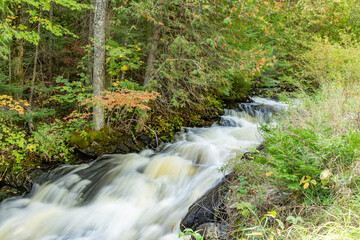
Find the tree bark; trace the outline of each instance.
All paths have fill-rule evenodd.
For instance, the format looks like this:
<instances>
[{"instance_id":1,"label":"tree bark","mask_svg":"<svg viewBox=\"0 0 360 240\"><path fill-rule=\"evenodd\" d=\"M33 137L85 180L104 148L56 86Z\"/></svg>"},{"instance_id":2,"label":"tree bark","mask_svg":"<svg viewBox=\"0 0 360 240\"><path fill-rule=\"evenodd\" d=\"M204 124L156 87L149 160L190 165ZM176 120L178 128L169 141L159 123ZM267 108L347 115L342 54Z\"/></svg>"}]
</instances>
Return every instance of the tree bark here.
<instances>
[{"instance_id":1,"label":"tree bark","mask_svg":"<svg viewBox=\"0 0 360 240\"><path fill-rule=\"evenodd\" d=\"M111 39L110 33L111 25L111 19L113 19L111 8L111 1L110 1L107 6L106 11L106 20L105 25L106 23L105 30L106 28L105 37L106 35L108 39ZM104 83L106 89L112 85L112 78L108 76L105 76L105 81Z\"/></svg>"},{"instance_id":2,"label":"tree bark","mask_svg":"<svg viewBox=\"0 0 360 240\"><path fill-rule=\"evenodd\" d=\"M144 78L143 85L144 86L145 86L150 82L152 74L153 74L154 70L154 63L156 59L156 53L158 46L160 38L160 32L161 26L157 24L155 25L154 25L152 33L151 42L150 48L147 60L147 65Z\"/></svg>"},{"instance_id":3,"label":"tree bark","mask_svg":"<svg viewBox=\"0 0 360 240\"><path fill-rule=\"evenodd\" d=\"M32 103L34 88L36 78L37 70L37 64L39 52L39 43L40 45L39 41L37 45L36 44L34 60L33 72L30 89L29 104L31 105ZM37 29L37 33L40 37L41 24L40 20L38 23ZM42 11L40 7L40 11L39 18L43 17L42 16Z\"/></svg>"},{"instance_id":4,"label":"tree bark","mask_svg":"<svg viewBox=\"0 0 360 240\"><path fill-rule=\"evenodd\" d=\"M12 61L13 84L14 82L19 87L23 85L24 77L23 59L24 51L24 40L15 38L14 37L13 42L11 49ZM13 27L17 28L21 23L21 19L22 11L21 5L16 5L14 6L15 18L13 22ZM21 93L16 93L15 97L20 99Z\"/></svg>"},{"instance_id":5,"label":"tree bark","mask_svg":"<svg viewBox=\"0 0 360 240\"><path fill-rule=\"evenodd\" d=\"M157 24L153 27L152 31L152 35L150 41L150 46L149 53L147 59L147 66L145 72L144 80L142 85L144 86L148 85L151 80L152 76L153 73L154 75L154 63L156 59L156 53L157 51L160 38L160 32L161 26ZM146 122L147 122L149 117L147 111L143 109L143 114L139 116L138 121L140 124L138 130L137 128L137 132L141 132L144 130L144 126L146 126Z\"/></svg>"},{"instance_id":6,"label":"tree bark","mask_svg":"<svg viewBox=\"0 0 360 240\"><path fill-rule=\"evenodd\" d=\"M11 86L12 78L12 62L11 53L10 51L8 55L9 63L9 83Z\"/></svg>"},{"instance_id":7,"label":"tree bark","mask_svg":"<svg viewBox=\"0 0 360 240\"><path fill-rule=\"evenodd\" d=\"M14 82L15 82L21 85L23 84L24 75L23 62L23 58L24 50L23 46L24 42L23 39L15 39L14 41L14 45L12 49L12 54L13 70Z\"/></svg>"},{"instance_id":8,"label":"tree bark","mask_svg":"<svg viewBox=\"0 0 360 240\"><path fill-rule=\"evenodd\" d=\"M48 80L52 81L53 77L53 54L54 56L53 48L54 46L53 41L54 43L53 38L51 34L49 41L50 42L49 46L50 44L49 54L48 52L49 60L49 64L48 62L49 68L49 78ZM54 3L52 0L50 3L49 18L49 20L52 24L53 22L53 13Z\"/></svg>"},{"instance_id":9,"label":"tree bark","mask_svg":"<svg viewBox=\"0 0 360 240\"><path fill-rule=\"evenodd\" d=\"M29 104L30 104L29 111L31 115L29 119L29 129L31 133L34 129L32 113L33 115L33 113L31 109L32 101L34 93L34 87L36 78L37 70L37 64L39 52L39 46L40 42L38 42L38 44L36 46L34 60L33 74L32 77L30 89ZM39 22L38 23L37 29L37 33L40 37L41 24L40 20ZM42 14L42 10L40 6L40 10L39 17L41 20Z\"/></svg>"},{"instance_id":10,"label":"tree bark","mask_svg":"<svg viewBox=\"0 0 360 240\"><path fill-rule=\"evenodd\" d=\"M92 84L93 82L93 60L93 51L89 46L89 51L90 51L87 55L87 74L89 78L89 84ZM92 44L91 38L95 37L94 36L94 13L93 9L89 9L89 26L88 41L88 45L91 46ZM95 1L93 0L91 0L90 3L91 7L95 5Z\"/></svg>"},{"instance_id":11,"label":"tree bark","mask_svg":"<svg viewBox=\"0 0 360 240\"><path fill-rule=\"evenodd\" d=\"M95 99L101 97L104 90L105 74L105 36L106 18L107 0L96 0L94 22L94 54L93 77L93 92ZM94 130L97 131L101 130L104 126L104 110L103 106L99 103L95 102L93 109L93 116Z\"/></svg>"}]
</instances>

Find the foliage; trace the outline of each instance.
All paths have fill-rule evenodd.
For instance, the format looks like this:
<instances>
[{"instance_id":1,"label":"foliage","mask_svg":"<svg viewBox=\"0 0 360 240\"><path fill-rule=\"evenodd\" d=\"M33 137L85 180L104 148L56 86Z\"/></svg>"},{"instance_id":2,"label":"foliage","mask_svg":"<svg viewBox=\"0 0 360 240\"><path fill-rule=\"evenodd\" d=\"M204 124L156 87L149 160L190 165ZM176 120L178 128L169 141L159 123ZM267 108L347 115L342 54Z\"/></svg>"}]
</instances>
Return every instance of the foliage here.
<instances>
[{"instance_id":1,"label":"foliage","mask_svg":"<svg viewBox=\"0 0 360 240\"><path fill-rule=\"evenodd\" d=\"M142 114L142 111L148 110L152 109L146 104L151 100L155 99L158 95L158 93L138 90L134 90L126 89L119 87L112 90L112 91L108 90L104 91L103 96L99 96L92 99L87 99L82 102L81 105L89 107L90 106L99 105L103 107L106 111L106 115L108 126L110 122L114 125L124 119L121 118L127 117L127 113ZM131 118L134 119L134 117Z\"/></svg>"},{"instance_id":2,"label":"foliage","mask_svg":"<svg viewBox=\"0 0 360 240\"><path fill-rule=\"evenodd\" d=\"M50 100L53 100L58 102L62 104L72 105L73 106L77 106L80 102L85 101L85 99L89 98L93 95L89 93L93 89L89 85L89 81L87 77L84 73L80 73L80 80L76 81L71 81L70 83L69 79L63 78L62 76L58 76L56 79L56 83L57 83L61 86L57 86L56 88L59 92L60 93L55 95L55 94L50 97Z\"/></svg>"},{"instance_id":3,"label":"foliage","mask_svg":"<svg viewBox=\"0 0 360 240\"><path fill-rule=\"evenodd\" d=\"M16 119L22 119L25 112L25 108L30 106L25 100L14 100L11 96L3 95L0 98L0 136L1 156L0 169L3 171L8 168L16 173L29 163L26 163L37 156L43 157L46 161L53 161L68 162L72 157L72 153L73 149L67 146L67 140L69 136L69 130L62 128L60 121L53 125L43 124L35 131L34 130L30 136L27 132L16 125Z\"/></svg>"},{"instance_id":4,"label":"foliage","mask_svg":"<svg viewBox=\"0 0 360 240\"><path fill-rule=\"evenodd\" d=\"M150 109L150 107L144 104L149 101L156 98L158 95L158 93L125 89L121 88L118 88L114 91L105 91L103 96L98 97L93 100L85 100L82 104L99 104L104 106L107 110L112 111L115 109L125 107L129 109L137 108L142 109Z\"/></svg>"},{"instance_id":5,"label":"foliage","mask_svg":"<svg viewBox=\"0 0 360 240\"><path fill-rule=\"evenodd\" d=\"M45 160L49 161L70 162L73 158L72 154L75 148L68 146L68 140L70 136L71 132L70 128L64 128L61 122L57 121L56 123L50 125L48 124L43 124L39 126L37 130L32 133L33 139L35 146L37 145L37 150L41 156L45 158Z\"/></svg>"},{"instance_id":6,"label":"foliage","mask_svg":"<svg viewBox=\"0 0 360 240\"><path fill-rule=\"evenodd\" d=\"M182 236L183 240L185 236L190 236L196 240L203 240L203 237L197 232L195 232L191 229L187 228L186 230L185 228L183 232L180 232L179 230L179 237L180 239Z\"/></svg>"},{"instance_id":7,"label":"foliage","mask_svg":"<svg viewBox=\"0 0 360 240\"><path fill-rule=\"evenodd\" d=\"M4 111L7 110L13 111L18 113L19 114L24 114L24 107L30 106L29 105L26 100L16 100L12 97L7 95L1 95L0 98L0 110ZM2 114L0 116L3 117Z\"/></svg>"},{"instance_id":8,"label":"foliage","mask_svg":"<svg viewBox=\"0 0 360 240\"><path fill-rule=\"evenodd\" d=\"M167 120L162 116L156 116L152 121L153 123L148 126L155 131L160 137L162 139L169 142L169 141L173 140L175 131L180 129L184 122L183 118L179 116L171 116L171 121Z\"/></svg>"},{"instance_id":9,"label":"foliage","mask_svg":"<svg viewBox=\"0 0 360 240\"><path fill-rule=\"evenodd\" d=\"M15 15L15 8L22 9L23 5L28 5L29 9L23 12L27 14L28 20L30 24L40 22L44 28L52 33L57 36L61 36L65 34L69 35L76 36L63 26L59 25L55 25L50 21L46 18L40 17L39 12L42 11L50 11L50 6L51 0L41 0L37 1L27 0L5 0L0 6L0 10L1 14L6 16L5 21L0 21L0 32L2 32L0 39L0 43L4 43L0 49L0 57L7 58L7 54L10 50L6 47L8 43L12 38L23 39L27 41L36 45L38 44L40 37L34 30L29 30L28 26L24 25L21 23L18 25L13 25L12 21L15 21L18 16ZM72 10L80 10L85 9L90 7L85 4L80 4L73 0L57 0L56 4L66 7Z\"/></svg>"},{"instance_id":10,"label":"foliage","mask_svg":"<svg viewBox=\"0 0 360 240\"><path fill-rule=\"evenodd\" d=\"M263 129L267 143L266 155L262 155L257 158L259 162L270 165L276 170L272 176L280 181L280 184L285 185L288 190L293 190L301 192L307 196L309 201L321 201L326 204L333 200L329 197L339 193L339 189L344 187L344 182L351 185L348 179L353 174L349 170L356 164L356 160L359 156L360 138L360 133L357 128L358 124L358 107L360 100L357 93L359 89L358 85L342 85L341 83L333 82L328 84L324 84L320 92L313 97L305 95L301 95L302 104L295 107L297 108L289 112L288 120L282 119L278 126L274 128L264 125Z\"/></svg>"},{"instance_id":11,"label":"foliage","mask_svg":"<svg viewBox=\"0 0 360 240\"><path fill-rule=\"evenodd\" d=\"M304 71L302 76L306 79L312 80L319 84L326 82L333 82L333 81L345 84L349 84L360 79L360 68L359 61L360 53L359 44L354 34L347 34L344 33L340 34L341 40L337 42L332 41L326 38L315 39L312 45L311 50L303 54L301 57L304 67ZM303 84L309 84L308 82Z\"/></svg>"},{"instance_id":12,"label":"foliage","mask_svg":"<svg viewBox=\"0 0 360 240\"><path fill-rule=\"evenodd\" d=\"M144 62L140 60L142 59L144 54L141 50L140 44L134 45L120 46L117 42L113 41L109 41L107 45L108 50L107 54L108 54L106 61L108 68L107 70L110 76L114 79L121 79L123 74L127 71L136 70L140 69Z\"/></svg>"},{"instance_id":13,"label":"foliage","mask_svg":"<svg viewBox=\"0 0 360 240\"><path fill-rule=\"evenodd\" d=\"M0 143L1 149L0 168L3 172L5 166L5 169L10 168L12 171L17 172L21 169L24 164L24 160L26 160L27 152L33 152L33 145L29 144L26 138L26 132L13 126L10 127L1 122L0 128L1 127L0 135L1 141Z\"/></svg>"}]
</instances>

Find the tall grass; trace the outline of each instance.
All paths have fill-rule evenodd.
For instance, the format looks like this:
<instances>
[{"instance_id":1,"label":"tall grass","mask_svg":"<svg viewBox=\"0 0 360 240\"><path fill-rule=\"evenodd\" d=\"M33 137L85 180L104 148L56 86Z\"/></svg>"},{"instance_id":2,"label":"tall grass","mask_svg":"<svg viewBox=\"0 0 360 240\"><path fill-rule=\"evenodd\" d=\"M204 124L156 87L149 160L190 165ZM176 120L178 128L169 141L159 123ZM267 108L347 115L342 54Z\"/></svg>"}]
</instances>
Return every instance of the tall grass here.
<instances>
[{"instance_id":1,"label":"tall grass","mask_svg":"<svg viewBox=\"0 0 360 240\"><path fill-rule=\"evenodd\" d=\"M234 233L242 232L241 237L247 239L360 239L360 89L360 45L349 36L343 35L342 41L335 44L326 40L318 40L314 42L312 50L300 57L305 70L303 74L307 81L312 81L320 84L314 95L299 91L295 100L289 100L290 107L286 114L282 114L276 119L277 125L265 125L262 129L266 140L267 149L254 160L271 169L271 173L267 174L269 182L281 191L286 193L290 196L284 204L280 206L270 205L267 211L277 212L276 216L263 211L258 211L257 206L250 206L249 210L252 220L247 222L238 220L233 221L246 223L234 227ZM235 218L241 219L245 217L239 214ZM269 225L266 221L273 223Z\"/></svg>"}]
</instances>

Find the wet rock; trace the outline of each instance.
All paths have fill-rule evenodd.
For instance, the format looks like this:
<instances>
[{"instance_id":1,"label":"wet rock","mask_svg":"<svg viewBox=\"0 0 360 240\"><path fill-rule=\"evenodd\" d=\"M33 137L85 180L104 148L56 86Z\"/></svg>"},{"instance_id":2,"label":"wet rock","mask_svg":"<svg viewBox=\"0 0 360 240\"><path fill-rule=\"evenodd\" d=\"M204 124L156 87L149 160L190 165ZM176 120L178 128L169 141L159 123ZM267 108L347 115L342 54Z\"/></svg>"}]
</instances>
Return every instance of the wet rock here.
<instances>
[{"instance_id":1,"label":"wet rock","mask_svg":"<svg viewBox=\"0 0 360 240\"><path fill-rule=\"evenodd\" d=\"M7 198L18 196L23 196L29 193L33 186L34 181L37 181L38 178L50 169L58 165L43 164L42 167L38 166L40 168L32 169L22 169L21 173L15 174L4 174L4 175L0 182L0 202Z\"/></svg>"},{"instance_id":2,"label":"wet rock","mask_svg":"<svg viewBox=\"0 0 360 240\"><path fill-rule=\"evenodd\" d=\"M5 186L5 185L11 188L18 189L18 192L30 191L32 186L32 182L30 180L30 176L29 176L27 171L24 171L20 173L15 175L10 174L6 174L2 180L3 185Z\"/></svg>"},{"instance_id":3,"label":"wet rock","mask_svg":"<svg viewBox=\"0 0 360 240\"><path fill-rule=\"evenodd\" d=\"M218 224L222 222L227 220L227 215L225 209L225 201L226 195L228 191L228 185L234 175L235 174L228 174L216 185L212 188L204 195L200 198L192 205L189 208L188 212L179 225L182 232L185 228L190 228L195 231L200 229L203 224L214 223Z\"/></svg>"},{"instance_id":4,"label":"wet rock","mask_svg":"<svg viewBox=\"0 0 360 240\"><path fill-rule=\"evenodd\" d=\"M7 186L4 186L0 187L0 202L8 198L16 196L21 196L22 192L17 189L13 187L9 186L5 185Z\"/></svg>"},{"instance_id":5,"label":"wet rock","mask_svg":"<svg viewBox=\"0 0 360 240\"><path fill-rule=\"evenodd\" d=\"M258 154L266 149L266 142L267 141L263 142L256 148L256 151L252 152L245 152L241 158L241 159L246 160L251 160L255 157L254 156Z\"/></svg>"},{"instance_id":6,"label":"wet rock","mask_svg":"<svg viewBox=\"0 0 360 240\"><path fill-rule=\"evenodd\" d=\"M2 180L1 178L0 185L0 202L5 199L8 198L16 196L20 196L30 191L32 187L32 182L29 177L27 173L23 172L21 173L16 175L6 174L4 176Z\"/></svg>"},{"instance_id":7,"label":"wet rock","mask_svg":"<svg viewBox=\"0 0 360 240\"><path fill-rule=\"evenodd\" d=\"M238 211L235 205L226 201L230 192L228 187L235 183L236 173L232 173L225 176L219 183L209 190L192 205L189 208L188 212L179 225L182 232L185 228L190 228L195 231L197 231L203 236L205 240L214 239L222 240L227 239L228 233L229 223L233 221L231 218L233 218L232 213ZM263 186L267 190L263 193L255 194L250 194L243 202L248 202L259 208L268 209L275 205L282 205L289 195L279 191L276 187L270 186ZM254 156L266 148L264 143L258 146L255 152L248 152L243 155L241 159L250 161Z\"/></svg>"},{"instance_id":8,"label":"wet rock","mask_svg":"<svg viewBox=\"0 0 360 240\"><path fill-rule=\"evenodd\" d=\"M219 124L221 125L219 126L232 127L236 127L238 126L237 122L236 122L233 120L228 118L222 117L220 120Z\"/></svg>"},{"instance_id":9,"label":"wet rock","mask_svg":"<svg viewBox=\"0 0 360 240\"><path fill-rule=\"evenodd\" d=\"M106 154L122 153L123 154L134 152L139 152L147 146L155 148L157 145L156 140L149 136L145 135L140 135L135 138L133 135L129 135L115 134L115 135L93 140L88 144L83 144L82 140L76 139L76 141L73 141L73 145L77 148L78 151L88 156L93 157L97 157Z\"/></svg>"},{"instance_id":10,"label":"wet rock","mask_svg":"<svg viewBox=\"0 0 360 240\"><path fill-rule=\"evenodd\" d=\"M197 230L203 237L206 240L211 240L209 239L215 240L213 239L221 240L225 240L227 239L226 230L222 229L222 224L216 223L205 223L201 225L200 225Z\"/></svg>"},{"instance_id":11,"label":"wet rock","mask_svg":"<svg viewBox=\"0 0 360 240\"><path fill-rule=\"evenodd\" d=\"M225 201L228 194L230 181L234 174L229 174L222 181L211 189L194 203L189 209L187 214L181 222L180 226L181 232L186 228L190 228L195 231L199 232L205 240L223 240L228 239L228 232L231 231L231 222L233 222L234 218L245 217L238 215L238 210L236 205ZM248 202L257 209L261 210L265 213L275 206L282 206L289 196L287 193L281 192L274 186L267 186L266 191L260 194L250 194L247 198L243 198L243 202Z\"/></svg>"}]
</instances>

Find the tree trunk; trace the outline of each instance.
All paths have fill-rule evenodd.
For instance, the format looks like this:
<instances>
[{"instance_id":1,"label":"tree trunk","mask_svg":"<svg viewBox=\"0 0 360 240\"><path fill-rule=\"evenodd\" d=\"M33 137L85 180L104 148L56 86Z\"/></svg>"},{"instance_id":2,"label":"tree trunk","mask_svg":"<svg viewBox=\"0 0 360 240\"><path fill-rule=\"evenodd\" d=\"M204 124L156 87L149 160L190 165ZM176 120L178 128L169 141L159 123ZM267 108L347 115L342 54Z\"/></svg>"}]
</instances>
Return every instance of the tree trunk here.
<instances>
[{"instance_id":1,"label":"tree trunk","mask_svg":"<svg viewBox=\"0 0 360 240\"><path fill-rule=\"evenodd\" d=\"M150 48L147 60L147 65L144 78L143 85L144 86L145 86L150 82L152 74L153 74L154 70L154 63L156 59L156 53L158 46L158 45L160 38L160 32L161 26L157 24L153 27L151 42Z\"/></svg>"},{"instance_id":2,"label":"tree trunk","mask_svg":"<svg viewBox=\"0 0 360 240\"><path fill-rule=\"evenodd\" d=\"M93 71L92 72L93 66L93 52L91 48L89 46L89 51L90 51L87 55L87 75L89 78L89 84L92 84L93 82L93 75L92 77ZM89 12L89 26L88 41L88 45L91 46L92 44L91 38L95 37L94 36L94 13L93 9L90 9ZM91 7L95 5L95 1L93 0L91 0L90 3Z\"/></svg>"},{"instance_id":3,"label":"tree trunk","mask_svg":"<svg viewBox=\"0 0 360 240\"><path fill-rule=\"evenodd\" d=\"M23 61L24 48L23 47L24 42L23 39L14 39L14 44L12 49L12 53L13 73L13 78L14 82L18 84L18 85L22 85L23 83L24 76Z\"/></svg>"},{"instance_id":4,"label":"tree trunk","mask_svg":"<svg viewBox=\"0 0 360 240\"><path fill-rule=\"evenodd\" d=\"M24 50L24 40L15 38L14 37L13 42L11 49L12 61L13 84L14 83L19 87L23 86L24 78L23 58ZM15 18L13 22L13 27L17 28L21 23L21 19L22 11L21 5L15 5L14 11L15 13ZM15 98L20 98L21 94L20 92L15 94Z\"/></svg>"},{"instance_id":5,"label":"tree trunk","mask_svg":"<svg viewBox=\"0 0 360 240\"><path fill-rule=\"evenodd\" d=\"M38 42L37 46L36 44L34 60L33 72L30 89L29 104L31 105L32 103L34 88L36 78L37 70L37 64L39 52L39 46L40 42ZM37 29L37 33L39 37L40 36L41 24L40 20L38 23ZM39 18L43 17L42 16L42 9L40 8Z\"/></svg>"},{"instance_id":6,"label":"tree trunk","mask_svg":"<svg viewBox=\"0 0 360 240\"><path fill-rule=\"evenodd\" d=\"M110 33L111 25L111 19L113 19L111 8L111 2L110 0L106 9L107 16L106 17L106 25L105 29L106 29L105 35L106 35L108 39L111 39ZM104 83L106 89L112 85L112 78L108 76L105 76L105 81Z\"/></svg>"},{"instance_id":7,"label":"tree trunk","mask_svg":"<svg viewBox=\"0 0 360 240\"><path fill-rule=\"evenodd\" d=\"M107 0L96 0L94 22L94 54L93 77L93 92L95 99L102 96L102 92L104 91L105 73L105 36L106 18ZM104 126L104 109L102 105L96 102L93 108L93 114L94 130L97 131L101 130Z\"/></svg>"},{"instance_id":8,"label":"tree trunk","mask_svg":"<svg viewBox=\"0 0 360 240\"><path fill-rule=\"evenodd\" d=\"M49 64L48 62L49 68L49 75L48 73L49 79L47 79L51 82L53 78L53 54L54 56L53 48L54 46L53 41L54 43L52 35L50 35L49 43L50 47L48 55L49 57ZM49 20L52 24L53 22L53 13L54 3L52 0L50 3L49 18Z\"/></svg>"},{"instance_id":9,"label":"tree trunk","mask_svg":"<svg viewBox=\"0 0 360 240\"><path fill-rule=\"evenodd\" d=\"M12 64L11 53L10 51L8 55L9 63L9 83L11 86L12 76Z\"/></svg>"},{"instance_id":10,"label":"tree trunk","mask_svg":"<svg viewBox=\"0 0 360 240\"><path fill-rule=\"evenodd\" d=\"M146 86L151 81L152 75L154 72L154 63L156 59L156 52L158 48L158 44L160 39L160 32L161 26L157 24L153 26L152 35L150 41L150 46L149 53L147 59L147 66L145 72L144 80L143 82L143 86ZM137 128L137 132L141 132L145 129L144 126L146 126L146 122L147 122L149 117L147 111L143 109L143 114L139 116L138 121L140 124L138 130Z\"/></svg>"},{"instance_id":11,"label":"tree trunk","mask_svg":"<svg viewBox=\"0 0 360 240\"><path fill-rule=\"evenodd\" d=\"M29 130L31 133L34 129L32 113L33 115L33 113L31 109L32 101L34 93L34 87L36 78L37 70L37 64L39 52L39 46L40 42L38 42L38 44L36 46L34 60L33 74L32 77L30 89L29 104L30 104L29 111L30 115L31 113L29 120ZM40 37L41 23L39 20L37 28L37 33ZM42 16L42 10L40 6L40 11L39 16L40 20Z\"/></svg>"}]
</instances>

